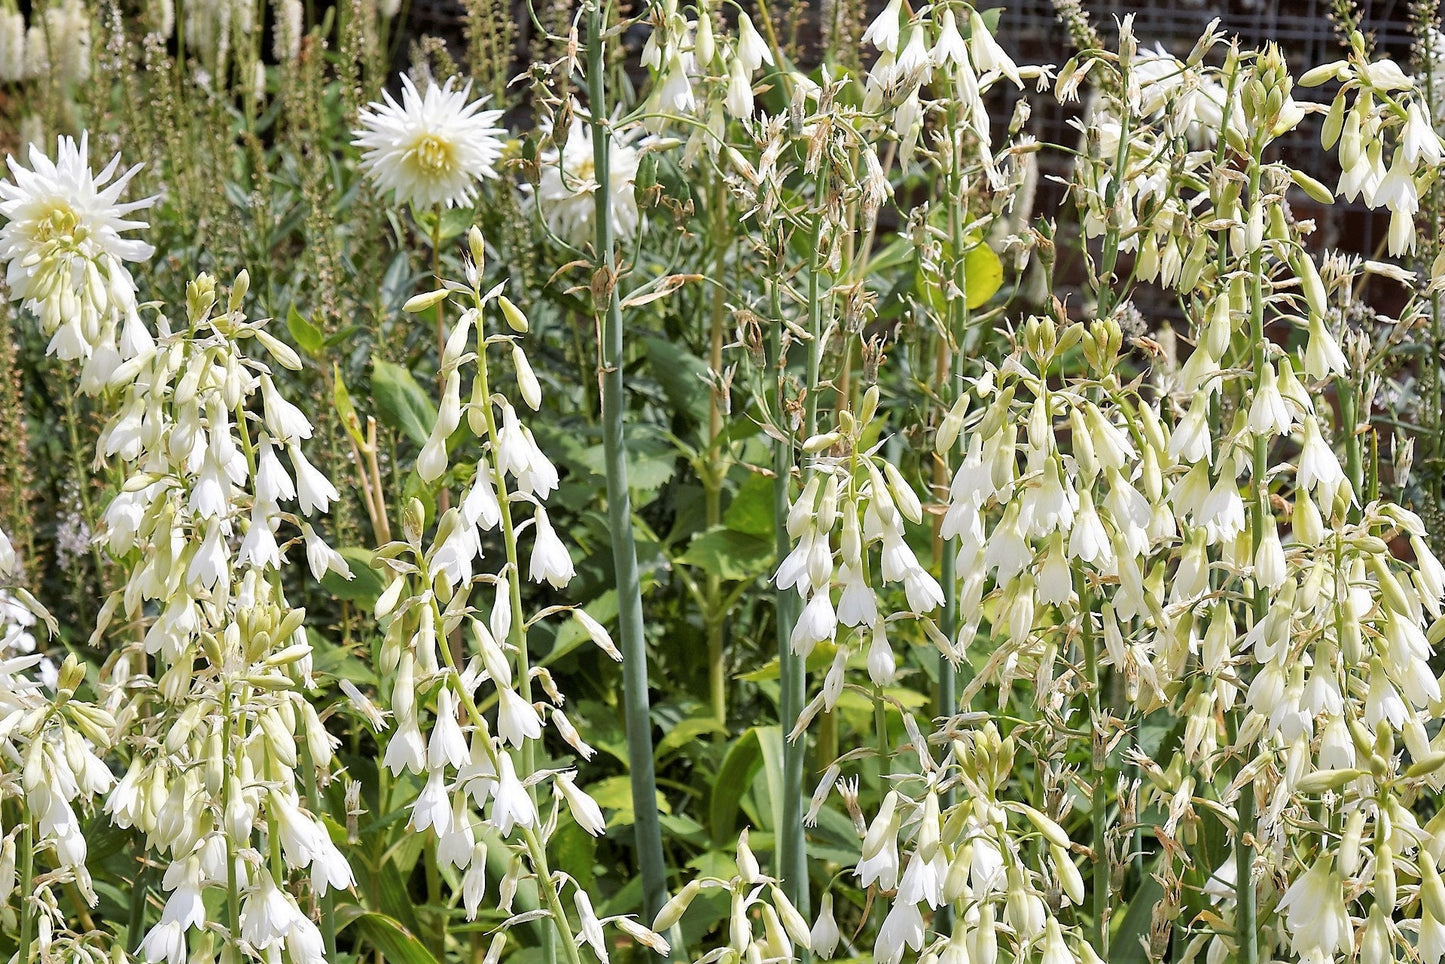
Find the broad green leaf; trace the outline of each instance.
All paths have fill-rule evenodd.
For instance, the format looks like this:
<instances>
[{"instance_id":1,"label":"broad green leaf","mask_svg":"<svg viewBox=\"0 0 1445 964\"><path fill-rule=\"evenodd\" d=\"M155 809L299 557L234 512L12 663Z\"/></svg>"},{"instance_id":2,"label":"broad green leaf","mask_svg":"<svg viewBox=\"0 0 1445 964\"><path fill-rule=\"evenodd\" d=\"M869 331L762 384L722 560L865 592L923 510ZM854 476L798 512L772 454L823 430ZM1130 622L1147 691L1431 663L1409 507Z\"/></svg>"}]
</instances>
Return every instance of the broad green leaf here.
<instances>
[{"instance_id":1,"label":"broad green leaf","mask_svg":"<svg viewBox=\"0 0 1445 964\"><path fill-rule=\"evenodd\" d=\"M710 387L706 380L707 366L702 360L670 340L650 336L643 339L651 375L656 378L674 409L685 411L699 424L707 418Z\"/></svg>"},{"instance_id":2,"label":"broad green leaf","mask_svg":"<svg viewBox=\"0 0 1445 964\"><path fill-rule=\"evenodd\" d=\"M629 492L638 493L637 505L651 501L650 494L665 485L677 471L677 451L671 443L657 437L639 436L635 433L626 440L628 484ZM600 478L606 475L606 453L603 445L597 444L578 453L578 462Z\"/></svg>"},{"instance_id":3,"label":"broad green leaf","mask_svg":"<svg viewBox=\"0 0 1445 964\"><path fill-rule=\"evenodd\" d=\"M336 598L349 600L370 607L385 588L380 576L371 566L373 551L357 546L346 546L337 550L347 562L353 576L349 580L329 569L322 580L322 585Z\"/></svg>"},{"instance_id":4,"label":"broad green leaf","mask_svg":"<svg viewBox=\"0 0 1445 964\"><path fill-rule=\"evenodd\" d=\"M353 903L336 908L337 927L338 933L348 927L354 927L364 941L378 951L389 964L438 964L436 959L413 934L394 919L383 914L364 910Z\"/></svg>"},{"instance_id":5,"label":"broad green leaf","mask_svg":"<svg viewBox=\"0 0 1445 964\"><path fill-rule=\"evenodd\" d=\"M964 263L966 277L965 290L967 306L971 309L979 308L990 300L1003 285L1003 265L996 253L985 243L981 242L966 252Z\"/></svg>"},{"instance_id":6,"label":"broad green leaf","mask_svg":"<svg viewBox=\"0 0 1445 964\"><path fill-rule=\"evenodd\" d=\"M757 728L759 744L764 763L763 773L768 799L757 802L771 815L771 830L776 832L782 821L782 810L785 780L784 769L784 740L781 727L777 725Z\"/></svg>"},{"instance_id":7,"label":"broad green leaf","mask_svg":"<svg viewBox=\"0 0 1445 964\"><path fill-rule=\"evenodd\" d=\"M756 728L750 728L730 746L713 782L709 810L709 830L715 846L726 847L732 845L742 796L750 786L753 778L763 761Z\"/></svg>"},{"instance_id":8,"label":"broad green leaf","mask_svg":"<svg viewBox=\"0 0 1445 964\"><path fill-rule=\"evenodd\" d=\"M578 886L585 890L591 890L594 879L594 865L598 840L572 820L560 821L556 830L549 839L549 849L555 856L557 866L566 868L568 873L577 880Z\"/></svg>"},{"instance_id":9,"label":"broad green leaf","mask_svg":"<svg viewBox=\"0 0 1445 964\"><path fill-rule=\"evenodd\" d=\"M458 237L467 230L473 223L472 211L468 208L444 208L440 213L440 236L437 240L444 243ZM438 225L437 211L432 208L413 212L420 233L424 241L429 245L434 241L433 235Z\"/></svg>"},{"instance_id":10,"label":"broad green leaf","mask_svg":"<svg viewBox=\"0 0 1445 964\"><path fill-rule=\"evenodd\" d=\"M298 346L309 355L316 357L322 348L324 343L323 333L318 328L301 315L293 304L288 310L287 321L287 328L292 338Z\"/></svg>"},{"instance_id":11,"label":"broad green leaf","mask_svg":"<svg viewBox=\"0 0 1445 964\"><path fill-rule=\"evenodd\" d=\"M419 445L426 442L437 419L436 407L409 371L395 364L375 357L373 361L372 390L382 421L401 432Z\"/></svg>"},{"instance_id":12,"label":"broad green leaf","mask_svg":"<svg viewBox=\"0 0 1445 964\"><path fill-rule=\"evenodd\" d=\"M677 560L684 564L698 567L725 580L748 580L763 574L770 568L774 555L772 541L725 528L715 528L693 539L686 550Z\"/></svg>"},{"instance_id":13,"label":"broad green leaf","mask_svg":"<svg viewBox=\"0 0 1445 964\"><path fill-rule=\"evenodd\" d=\"M587 791L602 808L613 811L607 822L608 827L629 826L635 822L635 815L630 777L626 775L616 775L587 786ZM670 813L670 808L664 796L659 791L656 795L656 805L660 813Z\"/></svg>"},{"instance_id":14,"label":"broad green leaf","mask_svg":"<svg viewBox=\"0 0 1445 964\"><path fill-rule=\"evenodd\" d=\"M668 754L707 734L716 733L728 734L728 729L711 716L689 718L678 722L658 741L655 751L655 758L660 761Z\"/></svg>"},{"instance_id":15,"label":"broad green leaf","mask_svg":"<svg viewBox=\"0 0 1445 964\"><path fill-rule=\"evenodd\" d=\"M775 523L773 502L774 492L773 479L758 473L750 473L734 495L723 516L723 522L729 530L771 540L774 534Z\"/></svg>"}]
</instances>

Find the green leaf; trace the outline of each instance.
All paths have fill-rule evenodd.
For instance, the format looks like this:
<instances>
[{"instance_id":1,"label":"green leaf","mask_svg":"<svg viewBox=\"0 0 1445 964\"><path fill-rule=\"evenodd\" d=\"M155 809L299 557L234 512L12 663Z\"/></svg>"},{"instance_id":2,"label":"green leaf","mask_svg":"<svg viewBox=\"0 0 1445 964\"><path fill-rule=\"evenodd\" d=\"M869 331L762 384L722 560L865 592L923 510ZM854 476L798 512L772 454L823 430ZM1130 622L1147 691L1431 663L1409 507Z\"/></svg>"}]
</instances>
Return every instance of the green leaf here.
<instances>
[{"instance_id":1,"label":"green leaf","mask_svg":"<svg viewBox=\"0 0 1445 964\"><path fill-rule=\"evenodd\" d=\"M372 390L382 421L401 432L418 444L426 443L437 418L436 407L409 371L396 364L373 358Z\"/></svg>"},{"instance_id":2,"label":"green leaf","mask_svg":"<svg viewBox=\"0 0 1445 964\"><path fill-rule=\"evenodd\" d=\"M655 757L660 761L669 753L680 748L706 734L715 733L728 734L728 729L711 716L688 718L679 721L658 741L655 751Z\"/></svg>"},{"instance_id":3,"label":"green leaf","mask_svg":"<svg viewBox=\"0 0 1445 964\"><path fill-rule=\"evenodd\" d=\"M966 302L969 309L979 308L990 300L1003 285L1003 265L997 254L985 243L981 242L966 252L964 266L966 277L965 288Z\"/></svg>"},{"instance_id":4,"label":"green leaf","mask_svg":"<svg viewBox=\"0 0 1445 964\"><path fill-rule=\"evenodd\" d=\"M771 540L774 536L774 480L760 473L752 472L737 490L723 515L723 522L729 530Z\"/></svg>"},{"instance_id":5,"label":"green leaf","mask_svg":"<svg viewBox=\"0 0 1445 964\"><path fill-rule=\"evenodd\" d=\"M587 791L600 807L614 811L607 823L608 827L629 826L635 822L635 816L630 777L626 775L618 775L601 780L588 786ZM670 808L664 796L659 791L656 795L657 810L661 813L671 813Z\"/></svg>"},{"instance_id":6,"label":"green leaf","mask_svg":"<svg viewBox=\"0 0 1445 964\"><path fill-rule=\"evenodd\" d=\"M591 889L594 882L594 867L598 840L572 820L565 820L560 822L555 831L549 839L549 850L556 855L556 865L567 869L568 873L575 878L579 887L585 890Z\"/></svg>"},{"instance_id":7,"label":"green leaf","mask_svg":"<svg viewBox=\"0 0 1445 964\"><path fill-rule=\"evenodd\" d=\"M781 824L785 777L783 764L784 756L784 741L781 726L758 727L758 740L764 765L763 769L767 791L767 799L759 802L771 816L771 829L776 831Z\"/></svg>"},{"instance_id":8,"label":"green leaf","mask_svg":"<svg viewBox=\"0 0 1445 964\"><path fill-rule=\"evenodd\" d=\"M707 419L709 388L705 379L709 369L701 359L669 340L650 336L643 339L651 374L658 381L673 409L687 412L695 422L701 423Z\"/></svg>"},{"instance_id":9,"label":"green leaf","mask_svg":"<svg viewBox=\"0 0 1445 964\"><path fill-rule=\"evenodd\" d=\"M373 551L357 546L347 546L337 550L348 563L353 577L350 581L330 569L322 578L322 584L335 598L351 600L369 608L385 588L380 576L371 566Z\"/></svg>"},{"instance_id":10,"label":"green leaf","mask_svg":"<svg viewBox=\"0 0 1445 964\"><path fill-rule=\"evenodd\" d=\"M440 241L444 243L459 236L473 224L473 211L469 208L443 208L440 218ZM437 226L438 220L435 209L413 210L413 215L424 241L429 245L433 242L433 234Z\"/></svg>"},{"instance_id":11,"label":"green leaf","mask_svg":"<svg viewBox=\"0 0 1445 964\"><path fill-rule=\"evenodd\" d=\"M360 419L346 386L339 366L333 362L333 403L345 429L359 448L365 446L365 437L362 432Z\"/></svg>"},{"instance_id":12,"label":"green leaf","mask_svg":"<svg viewBox=\"0 0 1445 964\"><path fill-rule=\"evenodd\" d=\"M715 528L693 539L686 550L677 560L684 564L697 567L724 580L749 580L763 574L770 568L774 555L772 541L725 528Z\"/></svg>"},{"instance_id":13,"label":"green leaf","mask_svg":"<svg viewBox=\"0 0 1445 964\"><path fill-rule=\"evenodd\" d=\"M413 934L394 919L383 914L365 910L355 905L344 905L336 909L338 932L353 925L363 940L377 950L389 964L438 964L436 959Z\"/></svg>"},{"instance_id":14,"label":"green leaf","mask_svg":"<svg viewBox=\"0 0 1445 964\"><path fill-rule=\"evenodd\" d=\"M316 357L322 348L324 343L323 332L301 315L293 304L289 308L287 318L287 327L292 338L299 347L309 355Z\"/></svg>"},{"instance_id":15,"label":"green leaf","mask_svg":"<svg viewBox=\"0 0 1445 964\"><path fill-rule=\"evenodd\" d=\"M712 785L712 792L709 804L709 830L715 846L725 847L733 841L742 796L746 792L763 760L757 728L750 728L729 747Z\"/></svg>"},{"instance_id":16,"label":"green leaf","mask_svg":"<svg viewBox=\"0 0 1445 964\"><path fill-rule=\"evenodd\" d=\"M644 436L634 433L626 439L628 487L639 505L651 501L650 494L665 485L677 471L677 451L671 443L655 436ZM577 461L589 471L600 477L606 476L606 455L604 445L598 444L578 452Z\"/></svg>"},{"instance_id":17,"label":"green leaf","mask_svg":"<svg viewBox=\"0 0 1445 964\"><path fill-rule=\"evenodd\" d=\"M1148 937L1153 908L1163 896L1162 886L1152 873L1147 873L1131 900L1111 940L1110 955L1110 964L1146 964L1149 958L1142 940Z\"/></svg>"}]
</instances>

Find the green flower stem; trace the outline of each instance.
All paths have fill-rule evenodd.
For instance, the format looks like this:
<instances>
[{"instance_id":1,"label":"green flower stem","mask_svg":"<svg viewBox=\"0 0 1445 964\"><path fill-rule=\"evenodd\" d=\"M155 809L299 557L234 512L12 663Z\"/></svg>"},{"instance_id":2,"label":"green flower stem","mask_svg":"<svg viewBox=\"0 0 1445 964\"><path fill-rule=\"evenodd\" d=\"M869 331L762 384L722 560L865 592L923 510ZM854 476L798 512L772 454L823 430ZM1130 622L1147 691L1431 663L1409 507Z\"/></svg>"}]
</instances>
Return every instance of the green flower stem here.
<instances>
[{"instance_id":1,"label":"green flower stem","mask_svg":"<svg viewBox=\"0 0 1445 964\"><path fill-rule=\"evenodd\" d=\"M1094 602L1085 572L1076 569L1074 573L1074 587L1079 599L1080 631L1088 685L1088 698L1091 720L1091 766L1093 778L1090 815L1091 828L1093 912L1089 932L1090 942L1097 953L1107 961L1109 933L1107 924L1111 909L1110 864L1107 858L1106 830L1108 823L1107 793L1110 780L1106 754L1107 738L1099 729L1104 719L1101 704L1101 672L1098 659L1098 643L1093 631L1092 617Z\"/></svg>"},{"instance_id":2,"label":"green flower stem","mask_svg":"<svg viewBox=\"0 0 1445 964\"><path fill-rule=\"evenodd\" d=\"M806 737L784 741L782 802L775 859L778 876L789 899L799 908L811 907L802 806L802 790ZM823 326L823 256L821 246L824 216L825 165L820 165L814 184L813 225L810 250L813 259L808 276L808 339L802 435L806 439L816 433ZM805 668L803 659L792 651L790 639L797 616L797 595L786 590L780 594L778 649L780 665L780 713L784 736L794 730L805 701ZM783 559L790 539L786 530L789 480L794 459L793 444L778 443L776 451L775 505L779 559ZM779 357L777 375L781 379L786 368ZM787 618L785 624L783 599L787 598ZM775 338L781 337L775 325Z\"/></svg>"},{"instance_id":3,"label":"green flower stem","mask_svg":"<svg viewBox=\"0 0 1445 964\"><path fill-rule=\"evenodd\" d=\"M23 827L19 845L21 864L20 899L21 900L20 931L17 958L18 962L28 962L32 959L30 949L34 931L33 906L34 850L34 838L33 817L28 817Z\"/></svg>"},{"instance_id":4,"label":"green flower stem","mask_svg":"<svg viewBox=\"0 0 1445 964\"><path fill-rule=\"evenodd\" d=\"M625 393L623 378L623 323L613 261L615 245L610 208L610 133L605 89L603 40L605 11L598 0L587 11L587 75L595 180L595 247L597 262L593 289L605 291L606 305L596 304L600 319L599 361L608 513L618 594L620 647L623 654L624 700L637 849L643 884L645 917L650 921L667 901L665 868L657 806L649 705L647 654L644 635L639 573L631 517L624 429Z\"/></svg>"},{"instance_id":5,"label":"green flower stem","mask_svg":"<svg viewBox=\"0 0 1445 964\"><path fill-rule=\"evenodd\" d=\"M1259 957L1256 897L1252 877L1254 850L1251 840L1256 818L1253 782L1241 787L1234 844L1236 875L1236 960L1242 964L1258 964ZM1257 247L1249 253L1252 363L1257 378L1262 376L1266 365L1264 321L1264 281L1263 248ZM1263 538L1265 524L1275 525L1272 514L1267 511L1268 492L1265 477L1268 468L1267 437L1255 435L1252 448L1251 484L1255 490L1251 505L1252 553L1257 553ZM1263 137L1256 133L1249 169L1247 196L1250 204L1260 203ZM1264 618L1268 609L1267 595L1263 587L1255 585L1251 611L1256 622Z\"/></svg>"},{"instance_id":6,"label":"green flower stem","mask_svg":"<svg viewBox=\"0 0 1445 964\"><path fill-rule=\"evenodd\" d=\"M720 380L723 364L724 329L726 289L722 283L731 228L727 216L727 195L723 179L719 176L713 180L713 198L712 243L715 257L709 329L709 366L714 378ZM721 496L729 465L727 455L722 450L724 400L720 381L715 381L709 391L709 414L701 479L704 489L706 527L709 531L722 522ZM714 716L719 724L726 725L728 701L724 629L727 612L715 604L721 596L721 578L710 571L706 575L703 611L708 649L710 700Z\"/></svg>"},{"instance_id":7,"label":"green flower stem","mask_svg":"<svg viewBox=\"0 0 1445 964\"><path fill-rule=\"evenodd\" d=\"M329 888L325 894L318 899L321 917L320 926L325 952L328 960L335 960L336 951L335 888ZM315 763L311 756L308 744L304 741L298 741L298 746L301 756L301 766L309 805L315 814L320 815L323 811L323 803L317 783Z\"/></svg>"},{"instance_id":8,"label":"green flower stem","mask_svg":"<svg viewBox=\"0 0 1445 964\"><path fill-rule=\"evenodd\" d=\"M524 845L536 876L538 891L545 902L555 930L550 932L542 948L549 958L554 957L557 944L562 947L568 964L582 964L576 942L572 940L567 916L561 904L558 888L549 867L544 844L531 827L519 827L522 833ZM456 662L447 647L440 647L448 672L447 682L459 699L473 725L487 737L480 742L493 768L497 769L498 751L493 747L489 728L470 691L461 681ZM428 602L437 620L441 621L441 612L434 597ZM560 934L561 940L554 940Z\"/></svg>"},{"instance_id":9,"label":"green flower stem","mask_svg":"<svg viewBox=\"0 0 1445 964\"><path fill-rule=\"evenodd\" d=\"M226 911L229 942L234 946L240 935L240 909L239 884L236 866L236 843L230 834L226 834L227 862L227 892ZM222 746L228 748L241 745L241 734L236 732L235 719L232 712L232 696L229 684L223 689L222 700L223 721ZM225 753L223 759L222 807L224 814L229 814L232 803L232 754Z\"/></svg>"}]
</instances>

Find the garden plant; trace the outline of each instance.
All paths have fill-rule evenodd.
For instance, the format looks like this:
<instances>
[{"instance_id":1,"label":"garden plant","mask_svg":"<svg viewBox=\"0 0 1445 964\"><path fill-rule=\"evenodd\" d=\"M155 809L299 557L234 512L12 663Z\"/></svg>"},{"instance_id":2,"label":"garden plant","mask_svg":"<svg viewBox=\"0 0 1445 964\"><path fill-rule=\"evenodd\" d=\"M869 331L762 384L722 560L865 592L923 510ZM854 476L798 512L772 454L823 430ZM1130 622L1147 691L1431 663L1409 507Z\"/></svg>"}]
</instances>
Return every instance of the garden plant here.
<instances>
[{"instance_id":1,"label":"garden plant","mask_svg":"<svg viewBox=\"0 0 1445 964\"><path fill-rule=\"evenodd\" d=\"M454 37L427 37L406 0L0 0L0 547L0 959L93 964L805 963L836 958L931 964L1445 961L1445 658L1445 405L1445 35L1425 0L1407 11L1418 42L1408 58L1379 51L1349 0L1334 3L1337 60L1302 65L1273 43L1251 50L1216 21L1189 50L1170 51L1067 0L1054 4L1073 46L1060 65L1015 62L1005 10L954 0L775 4L726 0L464 1ZM1316 223L1335 202L1363 202L1387 227L1371 251L1329 249ZM1039 140L1034 114L1047 107L1075 118L1065 144Z\"/></svg>"}]
</instances>

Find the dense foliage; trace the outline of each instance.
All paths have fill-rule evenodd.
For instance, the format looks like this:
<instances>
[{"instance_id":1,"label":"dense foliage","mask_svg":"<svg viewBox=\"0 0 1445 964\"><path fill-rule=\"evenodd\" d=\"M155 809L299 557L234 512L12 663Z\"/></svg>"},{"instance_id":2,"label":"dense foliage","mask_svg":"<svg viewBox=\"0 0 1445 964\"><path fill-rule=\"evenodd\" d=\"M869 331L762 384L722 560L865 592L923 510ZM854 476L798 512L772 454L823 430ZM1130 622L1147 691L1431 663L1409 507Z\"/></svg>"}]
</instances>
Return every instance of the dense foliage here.
<instances>
[{"instance_id":1,"label":"dense foliage","mask_svg":"<svg viewBox=\"0 0 1445 964\"><path fill-rule=\"evenodd\" d=\"M464 44L409 38L395 2L48 2L26 15L0 0L0 263L0 639L0 951L22 961L244 962L675 959L746 964L843 956L897 963L1445 960L1445 733L1437 647L1445 633L1445 432L1442 428L1441 38L1429 4L1412 11L1420 42L1412 64L1379 55L1341 0L1339 60L1301 70L1277 46L1244 50L1216 23L1184 56L1140 45L1127 18L1103 35L1076 4L1056 4L1076 48L1064 65L1015 64L1002 13L955 0L774 9L709 0L614 6L467 1ZM1322 251L1304 210L1339 198L1374 208L1389 228L1374 252ZM1073 144L1042 144L1030 134L1034 106L1051 101L1078 112ZM1305 129L1338 164L1339 178L1285 161L1280 140Z\"/></svg>"}]
</instances>

